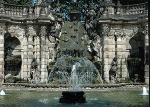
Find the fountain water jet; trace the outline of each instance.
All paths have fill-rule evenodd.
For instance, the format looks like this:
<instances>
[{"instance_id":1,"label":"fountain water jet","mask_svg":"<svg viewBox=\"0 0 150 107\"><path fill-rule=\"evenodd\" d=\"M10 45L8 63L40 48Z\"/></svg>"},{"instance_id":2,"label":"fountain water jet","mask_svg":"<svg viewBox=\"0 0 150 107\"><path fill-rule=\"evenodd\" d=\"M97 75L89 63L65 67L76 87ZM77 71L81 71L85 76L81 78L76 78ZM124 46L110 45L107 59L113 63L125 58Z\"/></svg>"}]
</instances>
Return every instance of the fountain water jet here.
<instances>
[{"instance_id":1,"label":"fountain water jet","mask_svg":"<svg viewBox=\"0 0 150 107\"><path fill-rule=\"evenodd\" d=\"M1 90L0 95L3 95L1 96L6 95L4 91L5 90Z\"/></svg>"},{"instance_id":2,"label":"fountain water jet","mask_svg":"<svg viewBox=\"0 0 150 107\"><path fill-rule=\"evenodd\" d=\"M84 92L80 90L79 84L78 81L78 76L76 70L76 65L73 65L71 75L70 81L71 87L70 86L69 91L63 91L62 94L63 95L60 99L59 102L62 103L85 103L86 101L86 100L84 96Z\"/></svg>"},{"instance_id":3,"label":"fountain water jet","mask_svg":"<svg viewBox=\"0 0 150 107\"><path fill-rule=\"evenodd\" d=\"M79 85L78 76L76 70L76 65L73 65L71 74L70 83L71 87L68 89L71 91L79 91L80 89Z\"/></svg>"},{"instance_id":4,"label":"fountain water jet","mask_svg":"<svg viewBox=\"0 0 150 107\"><path fill-rule=\"evenodd\" d=\"M47 83L52 84L56 84L56 85L60 84L69 85L70 86L68 91L64 91L62 92L62 96L59 101L61 103L82 103L86 102L85 100L84 93L85 92L81 91L79 85L90 85L102 83L103 85L103 81L101 77L100 70L101 69L98 70L94 64L93 58L88 58L92 55L92 51L91 48L87 45L91 45L91 40L89 36L88 37L87 32L84 25L79 21L80 19L80 12L76 11L72 11L69 13L71 21L65 21L61 30L61 34L59 37L59 48L57 57L55 63L50 67L48 79ZM74 7L75 6L79 3L74 3ZM76 10L76 7L73 8Z\"/></svg>"},{"instance_id":5,"label":"fountain water jet","mask_svg":"<svg viewBox=\"0 0 150 107\"><path fill-rule=\"evenodd\" d=\"M143 87L142 93L143 91L142 95L149 95L147 91L146 87Z\"/></svg>"}]
</instances>

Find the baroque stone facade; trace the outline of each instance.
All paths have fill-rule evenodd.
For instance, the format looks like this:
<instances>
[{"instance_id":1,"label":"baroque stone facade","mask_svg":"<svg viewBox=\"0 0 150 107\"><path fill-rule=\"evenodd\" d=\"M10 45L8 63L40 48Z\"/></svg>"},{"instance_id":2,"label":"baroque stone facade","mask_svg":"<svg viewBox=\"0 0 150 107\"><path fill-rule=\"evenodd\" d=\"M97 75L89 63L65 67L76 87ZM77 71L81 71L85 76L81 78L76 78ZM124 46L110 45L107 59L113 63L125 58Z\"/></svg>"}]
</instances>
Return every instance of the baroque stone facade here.
<instances>
[{"instance_id":1,"label":"baroque stone facade","mask_svg":"<svg viewBox=\"0 0 150 107\"><path fill-rule=\"evenodd\" d=\"M3 3L0 4L0 74L3 75L5 82L14 82L18 79L36 82L46 83L48 76L48 72L50 65L56 61L59 53L59 38L62 33L60 28L63 27L63 22L61 16L59 12L52 13L50 4L46 4L40 1L34 6L20 6ZM137 80L141 82L148 82L149 76L149 63L148 59L149 55L148 49L149 45L148 40L148 7L147 3L132 5L122 5L118 2L116 5L111 1L105 0L106 7L103 13L101 9L99 10L102 14L97 18L99 27L97 30L98 32L96 35L94 40L92 40L94 46L94 50L97 52L97 56L94 56L95 60L101 62L102 68L102 77L105 82L110 83L121 82L129 80L136 82ZM9 80L10 77L16 78L15 79ZM140 71L138 71L139 67L140 66ZM93 35L91 33L88 34Z\"/></svg>"}]
</instances>

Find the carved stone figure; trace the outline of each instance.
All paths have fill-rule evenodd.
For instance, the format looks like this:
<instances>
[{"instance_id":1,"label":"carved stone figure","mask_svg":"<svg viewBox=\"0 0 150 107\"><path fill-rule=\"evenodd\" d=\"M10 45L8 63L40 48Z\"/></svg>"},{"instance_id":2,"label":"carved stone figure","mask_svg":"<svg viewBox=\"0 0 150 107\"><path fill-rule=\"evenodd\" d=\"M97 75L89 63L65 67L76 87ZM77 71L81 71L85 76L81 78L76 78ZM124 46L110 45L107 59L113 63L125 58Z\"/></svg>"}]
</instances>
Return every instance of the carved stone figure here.
<instances>
[{"instance_id":1,"label":"carved stone figure","mask_svg":"<svg viewBox=\"0 0 150 107\"><path fill-rule=\"evenodd\" d=\"M114 83L115 83L116 79L116 73L118 69L118 65L117 58L115 57L112 62L111 65L111 67L109 73L109 77L111 82Z\"/></svg>"},{"instance_id":2,"label":"carved stone figure","mask_svg":"<svg viewBox=\"0 0 150 107\"><path fill-rule=\"evenodd\" d=\"M30 76L31 80L33 79L34 81L36 77L37 79L36 75L37 77L37 70L38 64L35 58L34 57L31 63L31 69Z\"/></svg>"}]
</instances>

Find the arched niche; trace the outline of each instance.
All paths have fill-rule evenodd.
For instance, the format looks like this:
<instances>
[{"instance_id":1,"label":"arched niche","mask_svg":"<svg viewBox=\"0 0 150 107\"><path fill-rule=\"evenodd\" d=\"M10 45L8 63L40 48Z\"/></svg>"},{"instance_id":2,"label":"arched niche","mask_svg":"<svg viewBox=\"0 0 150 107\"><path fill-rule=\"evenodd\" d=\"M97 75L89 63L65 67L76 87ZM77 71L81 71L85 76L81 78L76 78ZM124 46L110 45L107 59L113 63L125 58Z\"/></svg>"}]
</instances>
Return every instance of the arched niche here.
<instances>
[{"instance_id":1,"label":"arched niche","mask_svg":"<svg viewBox=\"0 0 150 107\"><path fill-rule=\"evenodd\" d=\"M135 82L139 81L140 82L144 82L144 74L145 76L144 67L144 49L145 45L144 44L145 40L144 42L145 35L143 33L139 32L129 40L129 43L131 47L129 50L129 55L127 59L128 64L128 68L130 79Z\"/></svg>"},{"instance_id":2,"label":"arched niche","mask_svg":"<svg viewBox=\"0 0 150 107\"><path fill-rule=\"evenodd\" d=\"M18 80L19 74L21 71L21 66L22 62L21 55L21 44L18 38L16 37L12 37L11 34L7 32L4 36L4 58L5 62L4 67L5 82L16 82Z\"/></svg>"},{"instance_id":3,"label":"arched niche","mask_svg":"<svg viewBox=\"0 0 150 107\"><path fill-rule=\"evenodd\" d=\"M130 56L133 57L139 57L137 58L142 57L141 55L142 50L143 52L142 54L144 54L144 50L143 51L144 48L144 37L145 37L143 33L137 33L136 35L132 37L129 41L130 47L131 45L131 48L129 52L130 52ZM144 57L144 56L143 55L143 57Z\"/></svg>"}]
</instances>

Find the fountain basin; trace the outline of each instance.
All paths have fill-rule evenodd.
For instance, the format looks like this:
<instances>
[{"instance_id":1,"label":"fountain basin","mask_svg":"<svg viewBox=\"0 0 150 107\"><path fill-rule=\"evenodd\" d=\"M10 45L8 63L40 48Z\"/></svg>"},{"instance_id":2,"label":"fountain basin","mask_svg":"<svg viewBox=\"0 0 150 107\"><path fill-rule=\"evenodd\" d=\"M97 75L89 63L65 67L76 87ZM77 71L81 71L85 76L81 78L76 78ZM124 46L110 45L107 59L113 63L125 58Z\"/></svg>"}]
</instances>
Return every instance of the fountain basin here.
<instances>
[{"instance_id":1,"label":"fountain basin","mask_svg":"<svg viewBox=\"0 0 150 107\"><path fill-rule=\"evenodd\" d=\"M86 102L86 98L84 96L84 92L82 91L63 91L62 94L61 98L59 100L60 103L69 103L67 104L74 103L85 103Z\"/></svg>"}]
</instances>

